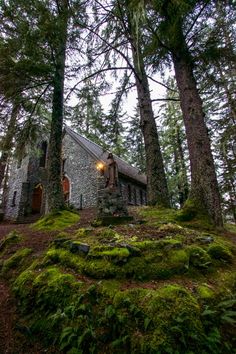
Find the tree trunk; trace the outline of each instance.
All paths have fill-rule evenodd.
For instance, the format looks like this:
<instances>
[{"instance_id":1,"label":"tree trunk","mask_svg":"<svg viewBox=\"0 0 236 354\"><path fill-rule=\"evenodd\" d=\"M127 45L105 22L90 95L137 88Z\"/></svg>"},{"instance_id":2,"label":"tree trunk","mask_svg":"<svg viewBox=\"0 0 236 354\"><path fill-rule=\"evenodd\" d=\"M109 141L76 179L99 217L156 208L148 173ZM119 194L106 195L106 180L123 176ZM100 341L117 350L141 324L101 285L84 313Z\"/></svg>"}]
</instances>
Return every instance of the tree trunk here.
<instances>
[{"instance_id":1,"label":"tree trunk","mask_svg":"<svg viewBox=\"0 0 236 354\"><path fill-rule=\"evenodd\" d=\"M173 148L174 148L174 161L176 174L178 179L177 186L178 190L180 207L182 207L187 199L188 197L188 185L186 168L184 158L184 156L180 134L180 130L178 125L176 121L175 123L175 127L176 126Z\"/></svg>"},{"instance_id":2,"label":"tree trunk","mask_svg":"<svg viewBox=\"0 0 236 354\"><path fill-rule=\"evenodd\" d=\"M210 141L204 119L204 114L201 99L197 89L196 83L194 78L190 55L183 37L181 49L173 51L172 54L177 84L180 95L181 106L185 127L190 159L191 177L191 189L189 198L193 201L198 209L203 213L207 213L212 222L217 226L222 226L222 219L220 199L213 158L210 146Z\"/></svg>"},{"instance_id":3,"label":"tree trunk","mask_svg":"<svg viewBox=\"0 0 236 354\"><path fill-rule=\"evenodd\" d=\"M143 133L146 157L147 190L147 200L149 205L159 205L165 207L170 207L170 203L162 155L160 147L158 134L154 116L152 106L148 81L144 66L143 60L137 48L133 47L133 59L136 76L135 75L138 98L141 120L141 129Z\"/></svg>"},{"instance_id":4,"label":"tree trunk","mask_svg":"<svg viewBox=\"0 0 236 354\"><path fill-rule=\"evenodd\" d=\"M178 157L180 168L179 166L181 173L181 182L180 180L181 190L180 205L182 206L187 199L188 197L189 191L188 186L187 171L184 159L184 155L181 138L180 135L180 129L177 123L176 124L177 131L176 134L176 142L178 153Z\"/></svg>"},{"instance_id":5,"label":"tree trunk","mask_svg":"<svg viewBox=\"0 0 236 354\"><path fill-rule=\"evenodd\" d=\"M20 105L18 101L15 101L13 104L11 115L9 123L6 134L3 138L1 145L2 154L0 160L0 186L1 188L2 184L4 178L7 162L13 146L13 140L16 130L16 122L18 114L20 109Z\"/></svg>"},{"instance_id":6,"label":"tree trunk","mask_svg":"<svg viewBox=\"0 0 236 354\"><path fill-rule=\"evenodd\" d=\"M48 179L47 194L48 206L47 211L50 212L64 208L65 205L62 187L61 164L62 141L63 129L64 82L66 51L67 34L68 12L68 5L66 0L63 0L58 3L61 3L61 8L58 16L61 17L60 38L60 43L55 52L55 69L53 87L53 92L52 115L49 144L48 165Z\"/></svg>"}]
</instances>

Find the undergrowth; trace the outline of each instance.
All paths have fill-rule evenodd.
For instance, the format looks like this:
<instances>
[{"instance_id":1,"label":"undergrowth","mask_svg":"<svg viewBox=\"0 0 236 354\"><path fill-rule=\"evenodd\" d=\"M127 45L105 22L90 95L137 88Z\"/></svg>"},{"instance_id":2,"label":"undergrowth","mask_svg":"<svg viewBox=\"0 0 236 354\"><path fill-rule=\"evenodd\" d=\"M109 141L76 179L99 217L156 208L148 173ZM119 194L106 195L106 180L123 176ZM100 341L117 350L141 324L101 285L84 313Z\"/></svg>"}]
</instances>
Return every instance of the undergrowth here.
<instances>
[{"instance_id":1,"label":"undergrowth","mask_svg":"<svg viewBox=\"0 0 236 354\"><path fill-rule=\"evenodd\" d=\"M149 227L150 237L142 234L137 224L132 228L133 232L125 235L126 228L82 228L72 233L59 233L41 257L31 263L23 261L31 251L19 250L2 264L9 275L24 325L27 324L27 332L31 339L37 337L44 343L45 351L51 343L61 352L70 354L89 353L117 353L168 354L196 353L209 354L233 353L235 348L236 300L235 246L214 230L206 231L205 224L202 231L187 228L176 220L176 212L172 210L149 208L143 208L141 212ZM47 218L41 225L51 231L58 226L58 221L52 227ZM159 233L161 237L152 239L152 235ZM18 269L11 273L10 269ZM84 249L82 253L80 246Z\"/></svg>"}]
</instances>

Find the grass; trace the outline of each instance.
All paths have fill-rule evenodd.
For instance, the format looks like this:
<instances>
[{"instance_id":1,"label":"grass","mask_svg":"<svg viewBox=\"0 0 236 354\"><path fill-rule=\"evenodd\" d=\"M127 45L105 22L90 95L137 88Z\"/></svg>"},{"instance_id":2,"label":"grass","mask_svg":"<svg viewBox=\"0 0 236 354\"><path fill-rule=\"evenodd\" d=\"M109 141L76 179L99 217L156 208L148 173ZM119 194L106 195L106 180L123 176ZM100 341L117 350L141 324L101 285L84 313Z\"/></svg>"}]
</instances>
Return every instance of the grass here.
<instances>
[{"instance_id":1,"label":"grass","mask_svg":"<svg viewBox=\"0 0 236 354\"><path fill-rule=\"evenodd\" d=\"M32 225L33 229L43 231L53 231L62 230L66 228L71 226L76 223L80 220L80 218L79 214L65 210L61 211L58 211L47 215L42 218L40 218L37 222Z\"/></svg>"}]
</instances>

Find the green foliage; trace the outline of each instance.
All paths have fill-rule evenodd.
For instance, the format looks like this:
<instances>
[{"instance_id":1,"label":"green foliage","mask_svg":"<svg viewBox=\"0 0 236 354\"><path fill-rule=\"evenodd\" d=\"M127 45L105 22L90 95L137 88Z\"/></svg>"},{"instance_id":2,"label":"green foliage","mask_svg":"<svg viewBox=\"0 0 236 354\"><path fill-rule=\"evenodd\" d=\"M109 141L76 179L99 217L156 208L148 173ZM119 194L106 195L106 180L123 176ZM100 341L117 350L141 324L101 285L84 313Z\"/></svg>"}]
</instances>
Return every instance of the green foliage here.
<instances>
[{"instance_id":1,"label":"green foliage","mask_svg":"<svg viewBox=\"0 0 236 354\"><path fill-rule=\"evenodd\" d=\"M22 241L23 237L15 230L13 230L4 238L3 239L0 243L0 251L1 251L5 250L8 246L19 242Z\"/></svg>"},{"instance_id":2,"label":"green foliage","mask_svg":"<svg viewBox=\"0 0 236 354\"><path fill-rule=\"evenodd\" d=\"M4 261L3 263L2 270L2 274L4 274L8 272L9 270L14 269L20 267L23 263L25 259L28 255L32 253L32 249L26 248L16 251L10 258L9 258Z\"/></svg>"},{"instance_id":3,"label":"green foliage","mask_svg":"<svg viewBox=\"0 0 236 354\"><path fill-rule=\"evenodd\" d=\"M49 231L65 229L65 228L70 226L78 222L80 218L80 216L67 210L61 210L63 211L58 211L47 215L36 222L33 226L34 229L44 231Z\"/></svg>"}]
</instances>

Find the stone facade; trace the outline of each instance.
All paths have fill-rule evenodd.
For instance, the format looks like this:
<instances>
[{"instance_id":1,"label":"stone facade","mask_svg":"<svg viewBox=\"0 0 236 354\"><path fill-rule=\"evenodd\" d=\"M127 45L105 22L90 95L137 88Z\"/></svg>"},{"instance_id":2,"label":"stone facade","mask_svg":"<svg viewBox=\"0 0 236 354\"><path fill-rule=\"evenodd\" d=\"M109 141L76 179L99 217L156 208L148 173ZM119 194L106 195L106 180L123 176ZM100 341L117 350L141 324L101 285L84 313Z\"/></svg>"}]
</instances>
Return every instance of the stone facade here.
<instances>
[{"instance_id":1,"label":"stone facade","mask_svg":"<svg viewBox=\"0 0 236 354\"><path fill-rule=\"evenodd\" d=\"M99 173L96 168L96 160L81 146L73 140L70 136L66 134L63 140L63 149L64 169L64 175L68 178L70 183L70 187L69 204L70 204L77 208L86 208L96 206L97 200L97 182L99 175Z\"/></svg>"},{"instance_id":2,"label":"stone facade","mask_svg":"<svg viewBox=\"0 0 236 354\"><path fill-rule=\"evenodd\" d=\"M98 190L105 187L105 177L101 172L97 170L97 165L100 155L96 156L93 151L89 150L90 145L100 150L101 148L87 139L81 137L81 141L74 138L78 135L69 133L65 133L63 140L63 150L62 154L63 164L63 169L62 174L67 180L69 191L66 199L68 203L78 209L93 207L97 207ZM47 145L45 141L38 145L42 151L41 156L32 156L28 155L22 160L21 165L17 167L17 162L12 164L10 172L8 198L5 213L5 218L19 221L23 221L26 216L31 214L35 209L43 215L46 207L46 192L47 171L46 167ZM122 198L127 205L142 205L146 204L146 185L124 174L119 173L119 188ZM125 167L130 167L126 164Z\"/></svg>"}]
</instances>

